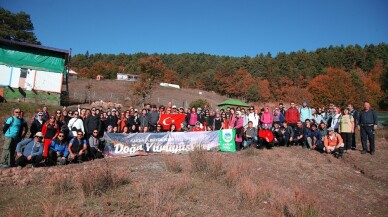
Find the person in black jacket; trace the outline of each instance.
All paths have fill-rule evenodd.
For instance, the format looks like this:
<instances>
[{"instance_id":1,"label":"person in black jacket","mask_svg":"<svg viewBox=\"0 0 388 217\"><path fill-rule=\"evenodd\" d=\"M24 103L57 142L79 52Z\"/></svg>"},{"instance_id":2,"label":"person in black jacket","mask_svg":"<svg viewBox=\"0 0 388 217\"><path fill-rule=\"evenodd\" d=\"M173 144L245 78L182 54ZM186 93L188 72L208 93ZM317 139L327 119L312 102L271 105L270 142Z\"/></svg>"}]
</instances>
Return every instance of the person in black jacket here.
<instances>
[{"instance_id":1,"label":"person in black jacket","mask_svg":"<svg viewBox=\"0 0 388 217\"><path fill-rule=\"evenodd\" d=\"M130 133L135 132L136 130L136 126L138 125L137 120L137 118L135 116L133 111L127 111L126 116L125 126L127 126Z\"/></svg>"},{"instance_id":2,"label":"person in black jacket","mask_svg":"<svg viewBox=\"0 0 388 217\"><path fill-rule=\"evenodd\" d=\"M369 102L365 102L364 105L364 110L360 112L358 121L359 125L358 128L361 132L361 137L362 147L363 149L361 153L366 154L368 149L367 140L368 138L370 145L370 154L374 156L375 150L375 131L377 128L378 121L376 113L372 110L370 105Z\"/></svg>"},{"instance_id":3,"label":"person in black jacket","mask_svg":"<svg viewBox=\"0 0 388 217\"><path fill-rule=\"evenodd\" d=\"M38 118L33 120L33 122L31 124L30 131L31 135L30 133L30 138L34 138L34 137L37 132L41 132L42 131L42 127L44 123L43 116L44 115L43 112L39 112L38 114Z\"/></svg>"},{"instance_id":4,"label":"person in black jacket","mask_svg":"<svg viewBox=\"0 0 388 217\"><path fill-rule=\"evenodd\" d=\"M93 107L91 110L91 114L90 115L86 117L85 122L85 131L86 133L85 138L87 139L91 136L93 135L93 131L96 130L99 132L101 131L101 123L100 118L96 113L96 108Z\"/></svg>"},{"instance_id":5,"label":"person in black jacket","mask_svg":"<svg viewBox=\"0 0 388 217\"><path fill-rule=\"evenodd\" d=\"M354 130L352 134L352 144L351 148L352 150L356 150L356 144L355 131L358 125L358 119L359 115L357 111L354 109L353 105L349 104L348 106L349 112L349 114L353 116L354 120Z\"/></svg>"},{"instance_id":6,"label":"person in black jacket","mask_svg":"<svg viewBox=\"0 0 388 217\"><path fill-rule=\"evenodd\" d=\"M116 114L116 109L112 109L111 113L112 114L108 116L106 120L106 126L108 126L117 127L118 125L118 121L119 119L117 115Z\"/></svg>"},{"instance_id":7,"label":"person in black jacket","mask_svg":"<svg viewBox=\"0 0 388 217\"><path fill-rule=\"evenodd\" d=\"M306 132L305 128L302 123L303 122L299 121L297 122L297 126L294 130L294 138L293 140L296 145L301 145L299 146L305 147L305 138Z\"/></svg>"}]
</instances>

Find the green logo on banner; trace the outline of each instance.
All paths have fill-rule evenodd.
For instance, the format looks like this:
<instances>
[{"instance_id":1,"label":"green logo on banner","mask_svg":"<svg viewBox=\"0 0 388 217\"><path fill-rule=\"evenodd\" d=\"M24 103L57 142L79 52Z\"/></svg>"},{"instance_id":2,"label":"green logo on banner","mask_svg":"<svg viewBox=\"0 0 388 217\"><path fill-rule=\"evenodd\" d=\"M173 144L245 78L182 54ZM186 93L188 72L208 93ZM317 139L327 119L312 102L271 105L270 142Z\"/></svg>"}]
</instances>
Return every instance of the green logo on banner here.
<instances>
[{"instance_id":1,"label":"green logo on banner","mask_svg":"<svg viewBox=\"0 0 388 217\"><path fill-rule=\"evenodd\" d=\"M235 141L236 130L234 129L226 129L224 130L220 130L219 133L219 146L221 151L228 152L236 152Z\"/></svg>"}]
</instances>

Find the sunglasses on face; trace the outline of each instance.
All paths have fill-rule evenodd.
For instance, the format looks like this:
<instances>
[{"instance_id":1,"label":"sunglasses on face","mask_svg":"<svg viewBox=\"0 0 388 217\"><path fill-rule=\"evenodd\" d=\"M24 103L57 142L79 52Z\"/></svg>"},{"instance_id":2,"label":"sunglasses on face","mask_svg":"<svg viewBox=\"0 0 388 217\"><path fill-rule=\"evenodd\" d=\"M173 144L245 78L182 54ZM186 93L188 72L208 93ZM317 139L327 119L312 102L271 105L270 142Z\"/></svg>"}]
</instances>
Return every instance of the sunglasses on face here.
<instances>
[{"instance_id":1,"label":"sunglasses on face","mask_svg":"<svg viewBox=\"0 0 388 217\"><path fill-rule=\"evenodd\" d=\"M59 138L63 138L65 136L63 135L58 135Z\"/></svg>"},{"instance_id":2,"label":"sunglasses on face","mask_svg":"<svg viewBox=\"0 0 388 217\"><path fill-rule=\"evenodd\" d=\"M43 137L37 136L35 136L36 138L43 139Z\"/></svg>"},{"instance_id":3,"label":"sunglasses on face","mask_svg":"<svg viewBox=\"0 0 388 217\"><path fill-rule=\"evenodd\" d=\"M83 134L76 134L79 136L83 136Z\"/></svg>"},{"instance_id":4,"label":"sunglasses on face","mask_svg":"<svg viewBox=\"0 0 388 217\"><path fill-rule=\"evenodd\" d=\"M97 134L99 132L94 132L92 133Z\"/></svg>"}]
</instances>

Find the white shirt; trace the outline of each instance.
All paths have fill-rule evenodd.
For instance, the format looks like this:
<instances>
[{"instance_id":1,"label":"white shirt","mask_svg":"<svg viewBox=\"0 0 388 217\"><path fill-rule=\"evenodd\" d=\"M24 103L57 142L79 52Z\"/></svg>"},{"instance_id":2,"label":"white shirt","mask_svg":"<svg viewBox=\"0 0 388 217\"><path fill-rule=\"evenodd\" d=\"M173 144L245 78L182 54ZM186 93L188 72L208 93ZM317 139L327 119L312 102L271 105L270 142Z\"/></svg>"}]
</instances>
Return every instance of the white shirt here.
<instances>
[{"instance_id":1,"label":"white shirt","mask_svg":"<svg viewBox=\"0 0 388 217\"><path fill-rule=\"evenodd\" d=\"M248 118L248 120L253 122L253 127L257 128L259 120L259 116L254 112L250 112L252 113L249 113Z\"/></svg>"},{"instance_id":2,"label":"white shirt","mask_svg":"<svg viewBox=\"0 0 388 217\"><path fill-rule=\"evenodd\" d=\"M77 136L77 131L72 131L72 129L74 126L77 130L81 130L84 134L85 133L84 128L83 122L82 119L77 118L73 118L69 121L68 125L69 131L71 131L73 134L73 136Z\"/></svg>"}]
</instances>

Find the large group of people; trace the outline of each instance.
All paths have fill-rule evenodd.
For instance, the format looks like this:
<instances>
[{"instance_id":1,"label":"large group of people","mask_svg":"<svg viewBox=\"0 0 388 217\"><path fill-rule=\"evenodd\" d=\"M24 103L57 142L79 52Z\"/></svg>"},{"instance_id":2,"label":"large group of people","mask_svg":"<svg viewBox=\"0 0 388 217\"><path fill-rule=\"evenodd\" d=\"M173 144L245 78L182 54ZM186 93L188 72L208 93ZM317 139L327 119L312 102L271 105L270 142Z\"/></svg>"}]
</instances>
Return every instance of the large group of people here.
<instances>
[{"instance_id":1,"label":"large group of people","mask_svg":"<svg viewBox=\"0 0 388 217\"><path fill-rule=\"evenodd\" d=\"M236 129L235 144L238 151L253 146L257 148L271 148L275 146L299 146L311 150L316 150L327 153L332 153L340 159L344 153L350 150L356 150L355 132L358 128L361 133L362 155L368 152L367 139L370 144L369 152L372 156L375 152L374 132L377 128L377 117L369 103L365 101L363 111L357 112L351 104L342 109L331 103L328 107L310 108L305 100L299 108L293 101L288 109L281 102L272 110L267 104L263 108L247 107L228 107L224 109L216 110L206 107L179 108L171 103L166 106L151 104L145 104L143 108L139 110L131 107L125 110L120 108L83 108L79 105L75 110L68 110L65 106L50 116L47 106L37 110L29 126L24 117L24 112L17 108L13 110L13 115L6 119L3 126L4 140L0 167L23 166L30 164L34 167L45 165L76 163L103 157L104 143L102 138L105 133L116 133L129 134L134 133L187 132L210 131L226 129ZM164 130L159 121L161 114L184 114L186 119L177 126L173 122L168 130ZM26 138L29 131L30 137Z\"/></svg>"}]
</instances>

